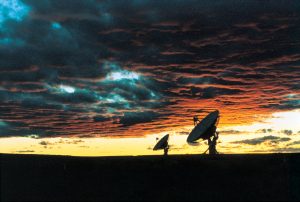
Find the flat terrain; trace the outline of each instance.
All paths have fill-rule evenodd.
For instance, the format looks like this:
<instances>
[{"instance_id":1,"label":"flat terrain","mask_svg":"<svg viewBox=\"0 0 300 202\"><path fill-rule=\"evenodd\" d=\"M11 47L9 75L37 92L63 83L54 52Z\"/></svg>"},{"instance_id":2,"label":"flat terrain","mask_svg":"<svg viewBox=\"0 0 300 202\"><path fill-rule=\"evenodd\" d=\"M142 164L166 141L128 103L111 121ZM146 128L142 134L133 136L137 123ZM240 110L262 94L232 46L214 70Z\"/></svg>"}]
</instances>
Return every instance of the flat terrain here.
<instances>
[{"instance_id":1,"label":"flat terrain","mask_svg":"<svg viewBox=\"0 0 300 202\"><path fill-rule=\"evenodd\" d=\"M1 201L93 201L124 200L128 201L137 200L156 200L160 201L181 200L258 200L300 200L300 154L249 155L221 155L215 156L193 155L177 155L165 157L161 156L117 157L77 157L33 155L10 155L2 154L0 159L1 167Z\"/></svg>"}]
</instances>

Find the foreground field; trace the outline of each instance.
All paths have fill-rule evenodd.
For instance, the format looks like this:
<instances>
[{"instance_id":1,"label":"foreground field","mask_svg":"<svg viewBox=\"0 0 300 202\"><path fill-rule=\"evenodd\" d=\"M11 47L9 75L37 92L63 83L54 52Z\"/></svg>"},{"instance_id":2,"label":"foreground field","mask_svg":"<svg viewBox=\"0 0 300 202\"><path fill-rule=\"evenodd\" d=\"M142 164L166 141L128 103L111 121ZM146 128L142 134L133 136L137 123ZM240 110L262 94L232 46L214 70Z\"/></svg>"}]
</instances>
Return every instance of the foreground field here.
<instances>
[{"instance_id":1,"label":"foreground field","mask_svg":"<svg viewBox=\"0 0 300 202\"><path fill-rule=\"evenodd\" d=\"M9 155L1 154L1 201L93 201L124 200L128 201L137 200L173 200L185 201L200 200L300 200L300 154L249 155L222 155L216 156L186 155L170 156L166 157L158 156L122 157L79 157L32 155Z\"/></svg>"}]
</instances>

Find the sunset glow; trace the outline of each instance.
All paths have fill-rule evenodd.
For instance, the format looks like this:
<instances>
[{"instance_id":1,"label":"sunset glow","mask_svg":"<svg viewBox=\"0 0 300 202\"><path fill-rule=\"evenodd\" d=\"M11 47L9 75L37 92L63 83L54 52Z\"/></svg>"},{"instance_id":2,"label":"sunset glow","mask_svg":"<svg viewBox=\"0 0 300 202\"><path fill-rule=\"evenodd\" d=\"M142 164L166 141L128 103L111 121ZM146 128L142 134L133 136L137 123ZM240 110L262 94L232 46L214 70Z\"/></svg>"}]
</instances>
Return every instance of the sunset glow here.
<instances>
[{"instance_id":1,"label":"sunset glow","mask_svg":"<svg viewBox=\"0 0 300 202\"><path fill-rule=\"evenodd\" d=\"M152 149L156 142L156 137L162 137L165 133L153 134L140 137L119 137L113 138L109 137L89 138L65 138L61 137L51 138L37 138L36 136L28 137L17 137L3 138L0 142L0 153L11 153L44 154L64 155L87 156L109 156L148 155L160 155L163 151L153 151ZM299 110L295 110L290 112L286 112L274 113L271 118L264 121L266 123L254 123L250 125L220 128L219 152L231 154L234 153L268 153L273 152L277 153L288 152L300 152L300 139L299 135L300 131L300 124L298 119L291 119L299 116ZM186 142L187 135L181 133L180 129L167 132L170 134L170 154L195 154L203 152L207 149L207 144L204 140L194 146L188 145ZM296 129L296 131L289 131L286 126ZM282 125L288 121L289 125ZM192 129L192 125L185 130Z\"/></svg>"},{"instance_id":2,"label":"sunset glow","mask_svg":"<svg viewBox=\"0 0 300 202\"><path fill-rule=\"evenodd\" d=\"M214 110L220 111L218 152L223 153L257 153L300 152L300 61L299 36L300 14L293 3L253 2L234 1L230 3L223 1L216 3L208 1L133 1L73 1L71 7L66 3L58 4L51 1L43 2L19 0L0 1L0 153L49 154L83 156L154 155L161 155L162 151L151 151L158 138L170 133L170 154L188 154L203 153L207 148L207 142L201 140L197 146L188 145L186 141L188 135L194 127L193 118L196 114L201 119Z\"/></svg>"}]
</instances>

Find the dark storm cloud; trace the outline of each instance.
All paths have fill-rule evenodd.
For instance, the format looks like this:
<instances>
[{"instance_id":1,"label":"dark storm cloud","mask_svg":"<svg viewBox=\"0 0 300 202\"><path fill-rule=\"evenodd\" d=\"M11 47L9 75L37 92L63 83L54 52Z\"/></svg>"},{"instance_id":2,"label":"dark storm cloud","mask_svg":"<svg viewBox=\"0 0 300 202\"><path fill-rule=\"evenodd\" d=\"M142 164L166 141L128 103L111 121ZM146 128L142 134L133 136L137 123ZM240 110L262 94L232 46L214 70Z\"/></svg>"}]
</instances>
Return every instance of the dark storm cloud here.
<instances>
[{"instance_id":1,"label":"dark storm cloud","mask_svg":"<svg viewBox=\"0 0 300 202\"><path fill-rule=\"evenodd\" d=\"M261 133L269 133L273 132L273 129L259 129L261 130L257 130L256 132Z\"/></svg>"},{"instance_id":2,"label":"dark storm cloud","mask_svg":"<svg viewBox=\"0 0 300 202\"><path fill-rule=\"evenodd\" d=\"M290 138L285 137L269 136L263 136L265 137L257 138L249 139L238 141L233 142L231 143L238 144L243 144L256 145L261 144L265 142L269 142L272 143L277 144L281 142L291 141L290 140L292 139Z\"/></svg>"},{"instance_id":3,"label":"dark storm cloud","mask_svg":"<svg viewBox=\"0 0 300 202\"><path fill-rule=\"evenodd\" d=\"M233 130L221 130L220 133L223 134L240 134L245 133L245 131Z\"/></svg>"},{"instance_id":4,"label":"dark storm cloud","mask_svg":"<svg viewBox=\"0 0 300 202\"><path fill-rule=\"evenodd\" d=\"M125 111L124 116L121 117L119 123L125 126L128 126L140 123L145 123L150 122L160 117L160 114L150 111L145 111L141 112L126 112Z\"/></svg>"},{"instance_id":5,"label":"dark storm cloud","mask_svg":"<svg viewBox=\"0 0 300 202\"><path fill-rule=\"evenodd\" d=\"M101 115L93 117L94 121L97 122L101 122L108 121L111 119L109 117L99 116Z\"/></svg>"},{"instance_id":6,"label":"dark storm cloud","mask_svg":"<svg viewBox=\"0 0 300 202\"><path fill-rule=\"evenodd\" d=\"M26 136L29 134L39 134L39 136L44 136L59 135L59 133L54 132L50 130L51 131L47 130L52 128L42 127L32 127L28 124L27 123L22 121L16 122L1 121L0 125L0 129L1 133L0 132L0 137L19 136Z\"/></svg>"},{"instance_id":7,"label":"dark storm cloud","mask_svg":"<svg viewBox=\"0 0 300 202\"><path fill-rule=\"evenodd\" d=\"M252 83L248 83L239 81L235 81L225 80L221 78L208 77L198 78L184 78L180 77L177 81L178 83L183 84L216 84L232 86L236 85L240 86L241 85L248 85Z\"/></svg>"},{"instance_id":8,"label":"dark storm cloud","mask_svg":"<svg viewBox=\"0 0 300 202\"><path fill-rule=\"evenodd\" d=\"M0 118L3 122L0 136L25 136L36 134L40 136L69 135L91 136L104 133L117 134L124 132L122 126L132 126L141 123L149 124L145 128L160 128L159 121L164 120L170 125L169 116L185 117L184 112L179 110L183 101L187 102L197 99L204 99L239 109L254 108L273 110L295 109L299 107L299 91L300 31L300 4L295 1L274 1L270 2L252 1L198 1L190 0L158 1L126 0L114 1L48 0L44 1L24 0L11 0L18 6L14 7L6 3L1 3L0 14L0 104ZM190 106L186 111L195 112L199 108ZM108 127L98 122L112 122ZM119 121L111 120L115 116Z\"/></svg>"},{"instance_id":9,"label":"dark storm cloud","mask_svg":"<svg viewBox=\"0 0 300 202\"><path fill-rule=\"evenodd\" d=\"M41 141L40 143L39 141L39 144L45 146L49 145L49 142L45 141Z\"/></svg>"},{"instance_id":10,"label":"dark storm cloud","mask_svg":"<svg viewBox=\"0 0 300 202\"><path fill-rule=\"evenodd\" d=\"M33 150L19 150L15 152L19 153L31 153L36 151Z\"/></svg>"},{"instance_id":11,"label":"dark storm cloud","mask_svg":"<svg viewBox=\"0 0 300 202\"><path fill-rule=\"evenodd\" d=\"M293 131L291 130L284 130L281 132L287 135L292 135L293 133Z\"/></svg>"},{"instance_id":12,"label":"dark storm cloud","mask_svg":"<svg viewBox=\"0 0 300 202\"><path fill-rule=\"evenodd\" d=\"M289 110L298 109L300 108L300 104L299 101L292 101L294 102L288 101L279 101L279 103L277 104L273 104L261 105L262 108L277 109Z\"/></svg>"},{"instance_id":13,"label":"dark storm cloud","mask_svg":"<svg viewBox=\"0 0 300 202\"><path fill-rule=\"evenodd\" d=\"M180 91L181 95L196 97L205 99L217 97L219 95L230 95L242 93L243 91L239 89L231 89L221 88L211 87L203 88L191 87L190 90L182 90Z\"/></svg>"},{"instance_id":14,"label":"dark storm cloud","mask_svg":"<svg viewBox=\"0 0 300 202\"><path fill-rule=\"evenodd\" d=\"M289 144L286 146L299 145L300 145L300 141L294 141Z\"/></svg>"}]
</instances>

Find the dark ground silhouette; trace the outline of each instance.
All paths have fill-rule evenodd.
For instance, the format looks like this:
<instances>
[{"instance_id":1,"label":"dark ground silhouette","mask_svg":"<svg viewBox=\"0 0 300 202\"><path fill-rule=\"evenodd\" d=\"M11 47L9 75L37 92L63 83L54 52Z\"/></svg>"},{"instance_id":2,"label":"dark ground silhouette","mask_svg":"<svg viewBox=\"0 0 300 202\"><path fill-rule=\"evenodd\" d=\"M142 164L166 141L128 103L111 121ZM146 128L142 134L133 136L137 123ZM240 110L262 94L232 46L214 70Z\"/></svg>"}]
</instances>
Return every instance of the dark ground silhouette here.
<instances>
[{"instance_id":1,"label":"dark ground silhouette","mask_svg":"<svg viewBox=\"0 0 300 202\"><path fill-rule=\"evenodd\" d=\"M185 201L198 200L300 200L300 154L248 155L221 155L211 156L205 155L172 155L167 157L159 156L115 157L78 157L31 155L3 155L1 157L1 201L93 201L124 200L128 201L137 200L157 200L161 201L180 200Z\"/></svg>"}]
</instances>

